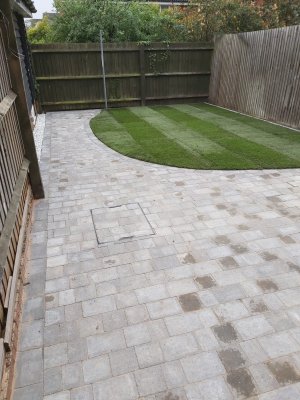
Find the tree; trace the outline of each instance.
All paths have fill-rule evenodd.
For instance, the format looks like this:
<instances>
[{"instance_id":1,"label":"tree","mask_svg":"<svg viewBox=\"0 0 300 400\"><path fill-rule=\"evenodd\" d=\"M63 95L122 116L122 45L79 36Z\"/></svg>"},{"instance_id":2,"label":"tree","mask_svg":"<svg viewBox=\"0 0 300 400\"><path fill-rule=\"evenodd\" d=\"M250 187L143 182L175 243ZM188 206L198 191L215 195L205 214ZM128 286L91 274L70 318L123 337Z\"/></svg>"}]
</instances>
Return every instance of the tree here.
<instances>
[{"instance_id":1,"label":"tree","mask_svg":"<svg viewBox=\"0 0 300 400\"><path fill-rule=\"evenodd\" d=\"M52 30L51 23L48 17L44 17L41 21L37 22L36 25L27 29L27 34L29 41L33 44L39 44L48 43L52 41Z\"/></svg>"},{"instance_id":2,"label":"tree","mask_svg":"<svg viewBox=\"0 0 300 400\"><path fill-rule=\"evenodd\" d=\"M175 23L175 21L168 12L161 12L158 6L150 4L145 4L133 1L127 2L115 0L55 0L55 5L58 12L58 16L53 24L54 37L55 41L84 42L94 42L99 40L99 32L103 29L105 41L166 41L171 39L169 35L170 29Z\"/></svg>"}]
</instances>

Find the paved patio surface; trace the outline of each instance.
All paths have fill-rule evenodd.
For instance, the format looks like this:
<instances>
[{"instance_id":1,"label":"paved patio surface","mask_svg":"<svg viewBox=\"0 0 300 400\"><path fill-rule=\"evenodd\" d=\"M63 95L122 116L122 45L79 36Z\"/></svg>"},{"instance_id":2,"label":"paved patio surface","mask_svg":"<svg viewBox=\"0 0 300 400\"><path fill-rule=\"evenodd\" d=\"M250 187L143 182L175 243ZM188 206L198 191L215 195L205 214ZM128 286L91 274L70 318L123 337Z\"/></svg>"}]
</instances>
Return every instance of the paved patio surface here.
<instances>
[{"instance_id":1,"label":"paved patio surface","mask_svg":"<svg viewBox=\"0 0 300 400\"><path fill-rule=\"evenodd\" d=\"M89 128L89 119L95 115L94 111L47 113L42 162L42 169L47 199L36 203L28 264L28 281L24 288L25 294L15 385L14 400L188 400L228 400L232 399L299 400L300 394L300 170L237 171L193 171L149 164L121 156L103 145L94 138Z\"/></svg>"}]
</instances>

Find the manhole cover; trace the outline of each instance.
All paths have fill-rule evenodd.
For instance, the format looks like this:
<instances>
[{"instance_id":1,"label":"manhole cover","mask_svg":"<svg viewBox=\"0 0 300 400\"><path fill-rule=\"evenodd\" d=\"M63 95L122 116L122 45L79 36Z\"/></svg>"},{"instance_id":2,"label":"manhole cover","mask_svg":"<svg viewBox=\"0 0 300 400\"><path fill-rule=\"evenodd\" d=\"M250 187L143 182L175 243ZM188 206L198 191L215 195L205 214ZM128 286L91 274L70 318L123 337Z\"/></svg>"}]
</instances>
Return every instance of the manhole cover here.
<instances>
[{"instance_id":1,"label":"manhole cover","mask_svg":"<svg viewBox=\"0 0 300 400\"><path fill-rule=\"evenodd\" d=\"M155 232L148 220L142 208L138 202L108 207L104 207L91 210L91 212L98 243L99 245L115 242L134 240L134 239L155 234Z\"/></svg>"}]
</instances>

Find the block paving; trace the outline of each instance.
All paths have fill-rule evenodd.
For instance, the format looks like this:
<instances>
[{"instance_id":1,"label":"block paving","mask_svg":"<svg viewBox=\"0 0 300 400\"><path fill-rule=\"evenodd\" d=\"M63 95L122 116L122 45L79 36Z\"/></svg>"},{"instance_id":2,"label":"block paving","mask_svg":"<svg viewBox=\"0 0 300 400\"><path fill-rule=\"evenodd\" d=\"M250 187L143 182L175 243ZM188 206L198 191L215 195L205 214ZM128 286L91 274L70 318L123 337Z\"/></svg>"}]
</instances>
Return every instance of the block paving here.
<instances>
[{"instance_id":1,"label":"block paving","mask_svg":"<svg viewBox=\"0 0 300 400\"><path fill-rule=\"evenodd\" d=\"M18 349L13 400L216 400L248 399L253 400L299 400L300 393L300 170L220 171L199 171L156 165L127 158L106 147L95 138L89 128L89 121L97 111L47 113L41 163L46 199L35 203L24 293L24 305Z\"/></svg>"}]
</instances>

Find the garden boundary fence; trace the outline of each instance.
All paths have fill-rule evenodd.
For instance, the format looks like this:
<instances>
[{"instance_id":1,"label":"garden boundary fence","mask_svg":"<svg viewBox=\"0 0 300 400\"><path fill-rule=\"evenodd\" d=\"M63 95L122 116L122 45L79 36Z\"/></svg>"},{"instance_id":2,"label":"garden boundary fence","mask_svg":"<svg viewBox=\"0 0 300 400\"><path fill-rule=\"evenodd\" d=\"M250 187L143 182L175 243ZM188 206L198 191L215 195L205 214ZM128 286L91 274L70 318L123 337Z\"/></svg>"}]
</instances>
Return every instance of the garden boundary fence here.
<instances>
[{"instance_id":1,"label":"garden boundary fence","mask_svg":"<svg viewBox=\"0 0 300 400\"><path fill-rule=\"evenodd\" d=\"M279 123L295 128L300 128L300 26L292 26L283 28L237 34L227 34L216 38L214 46L214 53L212 63L212 70L210 86L209 101L214 104L267 120Z\"/></svg>"},{"instance_id":2,"label":"garden boundary fence","mask_svg":"<svg viewBox=\"0 0 300 400\"><path fill-rule=\"evenodd\" d=\"M172 102L194 102L208 99L211 57L213 49L212 44L194 43L175 43L168 45L161 43L146 45L134 43L105 43L104 48L105 67L108 102L109 107L161 104ZM35 74L39 89L41 108L46 111L92 108L104 107L103 78L100 54L100 45L96 43L76 44L64 44L32 45L32 52Z\"/></svg>"},{"instance_id":3,"label":"garden boundary fence","mask_svg":"<svg viewBox=\"0 0 300 400\"><path fill-rule=\"evenodd\" d=\"M10 0L4 0L0 6L1 15L5 15L5 23L0 20L0 378L1 380L4 365L5 353L16 348L17 341L13 341L13 327L15 323L15 308L18 284L20 275L27 221L32 198L42 198L44 194L33 136L32 128L28 111L20 61L18 52Z\"/></svg>"}]
</instances>

